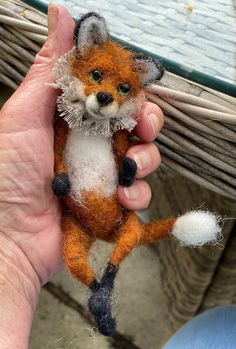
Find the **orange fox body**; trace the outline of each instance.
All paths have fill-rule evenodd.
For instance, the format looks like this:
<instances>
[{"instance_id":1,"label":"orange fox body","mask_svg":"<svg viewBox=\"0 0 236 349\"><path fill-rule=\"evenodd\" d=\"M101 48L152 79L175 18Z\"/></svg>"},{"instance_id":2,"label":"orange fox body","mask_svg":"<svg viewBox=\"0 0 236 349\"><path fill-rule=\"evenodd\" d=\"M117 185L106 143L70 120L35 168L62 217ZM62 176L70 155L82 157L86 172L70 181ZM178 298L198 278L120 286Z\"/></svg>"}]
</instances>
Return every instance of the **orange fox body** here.
<instances>
[{"instance_id":1,"label":"orange fox body","mask_svg":"<svg viewBox=\"0 0 236 349\"><path fill-rule=\"evenodd\" d=\"M116 194L118 183L129 186L135 178L136 165L134 161L125 157L129 146L129 132L135 127L143 99L143 87L161 78L163 71L159 63L150 58L134 54L110 40L104 19L96 13L90 13L83 16L76 26L74 39L75 47L59 60L55 69L56 81L53 86L62 90L62 94L58 98L58 109L61 114L55 121L55 176L52 186L56 195L63 197L64 259L72 275L89 287L92 292L89 302L89 309L93 313L99 330L105 335L113 335L115 330L115 321L111 313L111 297L114 279L120 263L136 246L174 235L183 243L196 245L216 239L220 230L216 217L205 212L192 212L177 219L173 217L166 220L145 224L139 221L135 213L120 206ZM100 283L95 278L93 271L88 263L88 252L96 238L115 243L114 250ZM204 238L204 228L209 225L208 232ZM204 221L200 230L198 226L199 220ZM188 229L192 227L192 235L188 235Z\"/></svg>"},{"instance_id":2,"label":"orange fox body","mask_svg":"<svg viewBox=\"0 0 236 349\"><path fill-rule=\"evenodd\" d=\"M141 224L134 213L125 209L118 203L116 193L118 182L118 172L122 161L129 147L129 132L125 130L119 130L109 137L102 135L84 135L76 130L69 128L67 122L58 117L55 124L55 174L64 173L68 174L71 185L70 195L63 199L65 211L63 219L64 239L64 258L72 274L88 286L94 281L94 275L91 269L87 264L87 255L89 249L96 238L117 243L111 260L112 264L118 266L134 247L140 244L168 236L176 219L171 218L164 222L158 222L151 224ZM101 45L96 45L89 49L84 49L83 58L73 51L68 61L69 71L75 79L80 92L79 98L86 98L104 91L112 96L113 100L112 105L106 107L109 113L126 108L134 120L138 115L143 98L142 85L139 72L133 61L134 53L124 49L119 45L109 40ZM132 87L128 95L121 95L116 87L125 82ZM96 83L91 79L90 72L97 70L102 71L103 75L102 81ZM77 103L77 97L73 97L72 103Z\"/></svg>"},{"instance_id":3,"label":"orange fox body","mask_svg":"<svg viewBox=\"0 0 236 349\"><path fill-rule=\"evenodd\" d=\"M97 168L101 165L93 158L92 164L94 168L86 167L81 171L86 171L81 180L85 181L90 175L89 171L93 170L95 175L92 181L93 187L74 192L73 183L73 176L77 179L80 175L80 167L78 162L77 166L66 166L68 153L69 153L68 142L72 131L68 129L67 123L61 119L57 119L55 126L55 173L67 173L72 182L71 194L63 199L64 209L63 223L64 237L64 258L72 274L88 286L94 281L94 275L87 263L88 251L92 244L96 238L109 242L117 242L111 261L114 265L118 266L122 261L131 251L135 247L141 244L153 242L165 237L168 237L176 218L171 218L165 221L160 221L149 224L143 224L139 221L134 212L124 209L117 200L116 191L118 183L118 171L122 159L124 158L129 146L128 136L128 132L123 130L115 133L112 138L106 140L111 156L104 171L99 178ZM96 147L96 155L99 162L100 157L98 153L102 151L101 156L104 156L104 147ZM112 171L116 172L112 182L109 175ZM81 138L86 137L93 140L97 136L80 136ZM85 155L87 160L90 155L87 147ZM109 183L110 188L105 187ZM105 189L101 186L100 183L104 185ZM95 146L98 144L95 139Z\"/></svg>"}]
</instances>

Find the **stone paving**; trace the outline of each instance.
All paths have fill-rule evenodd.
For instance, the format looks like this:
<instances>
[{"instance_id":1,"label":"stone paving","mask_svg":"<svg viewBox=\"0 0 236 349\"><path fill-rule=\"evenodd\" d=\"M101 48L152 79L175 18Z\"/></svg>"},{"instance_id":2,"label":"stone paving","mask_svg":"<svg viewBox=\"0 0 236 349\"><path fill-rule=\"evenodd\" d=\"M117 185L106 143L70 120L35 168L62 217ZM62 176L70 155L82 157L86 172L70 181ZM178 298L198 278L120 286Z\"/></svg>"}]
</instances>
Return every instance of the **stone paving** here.
<instances>
[{"instance_id":1,"label":"stone paving","mask_svg":"<svg viewBox=\"0 0 236 349\"><path fill-rule=\"evenodd\" d=\"M53 0L52 2L64 4L71 12L74 17L91 10L102 13L105 17L113 34L122 39L164 57L193 69L206 73L212 76L227 80L232 82L236 80L236 5L235 0L164 0L89 0L85 1L71 0ZM43 0L47 4L49 0Z\"/></svg>"}]
</instances>

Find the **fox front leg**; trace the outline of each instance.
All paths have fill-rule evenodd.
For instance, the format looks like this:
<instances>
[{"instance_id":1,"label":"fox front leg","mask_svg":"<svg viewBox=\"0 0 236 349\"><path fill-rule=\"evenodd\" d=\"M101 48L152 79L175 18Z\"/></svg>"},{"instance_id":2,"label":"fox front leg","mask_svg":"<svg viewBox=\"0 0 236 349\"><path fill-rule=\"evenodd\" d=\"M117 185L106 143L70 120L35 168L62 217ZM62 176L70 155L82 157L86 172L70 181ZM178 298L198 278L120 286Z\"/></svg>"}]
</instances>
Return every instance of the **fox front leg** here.
<instances>
[{"instance_id":1,"label":"fox front leg","mask_svg":"<svg viewBox=\"0 0 236 349\"><path fill-rule=\"evenodd\" d=\"M119 170L119 184L123 186L128 187L132 185L136 176L137 169L137 165L135 161L130 158L125 156L125 155L128 150L130 146L129 138L129 134L127 130L121 130L116 132L113 136L113 149L116 156L117 166Z\"/></svg>"},{"instance_id":2,"label":"fox front leg","mask_svg":"<svg viewBox=\"0 0 236 349\"><path fill-rule=\"evenodd\" d=\"M70 184L68 175L65 173L58 173L54 178L52 183L52 187L54 194L58 197L64 197L68 195L70 191Z\"/></svg>"},{"instance_id":3,"label":"fox front leg","mask_svg":"<svg viewBox=\"0 0 236 349\"><path fill-rule=\"evenodd\" d=\"M125 187L130 187L133 183L135 179L137 171L137 165L135 161L127 157L123 159L121 163L121 168L119 174L119 184L124 186Z\"/></svg>"},{"instance_id":4,"label":"fox front leg","mask_svg":"<svg viewBox=\"0 0 236 349\"><path fill-rule=\"evenodd\" d=\"M119 172L119 184L123 186L128 187L132 185L135 179L137 171L137 165L135 161L130 158L126 157L122 160L121 164L121 168Z\"/></svg>"}]
</instances>

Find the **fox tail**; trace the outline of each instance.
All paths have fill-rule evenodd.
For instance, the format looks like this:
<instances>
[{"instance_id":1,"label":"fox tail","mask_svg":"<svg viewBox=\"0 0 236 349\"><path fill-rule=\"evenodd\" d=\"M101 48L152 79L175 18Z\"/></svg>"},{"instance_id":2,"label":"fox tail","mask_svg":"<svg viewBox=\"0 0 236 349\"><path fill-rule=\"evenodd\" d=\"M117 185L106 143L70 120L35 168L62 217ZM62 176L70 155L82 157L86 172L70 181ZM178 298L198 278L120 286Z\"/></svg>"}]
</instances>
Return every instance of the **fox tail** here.
<instances>
[{"instance_id":1,"label":"fox tail","mask_svg":"<svg viewBox=\"0 0 236 349\"><path fill-rule=\"evenodd\" d=\"M214 243L220 240L221 236L222 227L221 220L218 216L208 211L199 210L197 211L191 211L184 214L178 217L172 217L165 220L161 220L155 221L151 223L142 223L142 237L140 241L141 245L157 241L164 238L170 238L174 237L179 241L181 245L190 246L194 247L203 245L207 243Z\"/></svg>"}]
</instances>

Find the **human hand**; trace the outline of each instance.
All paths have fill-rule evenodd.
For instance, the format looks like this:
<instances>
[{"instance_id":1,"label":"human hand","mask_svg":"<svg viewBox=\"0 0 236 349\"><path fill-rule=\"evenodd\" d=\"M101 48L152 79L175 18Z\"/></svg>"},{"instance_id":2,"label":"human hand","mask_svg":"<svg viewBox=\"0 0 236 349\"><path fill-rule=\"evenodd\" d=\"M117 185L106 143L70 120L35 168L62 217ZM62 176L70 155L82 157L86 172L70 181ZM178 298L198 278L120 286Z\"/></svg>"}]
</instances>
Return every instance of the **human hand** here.
<instances>
[{"instance_id":1,"label":"human hand","mask_svg":"<svg viewBox=\"0 0 236 349\"><path fill-rule=\"evenodd\" d=\"M0 196L0 234L2 241L7 240L9 245L14 246L14 263L19 263L16 255L26 258L25 263L21 261L23 275L32 280L37 292L41 285L48 281L51 276L62 267L62 245L61 216L58 202L51 190L51 182L53 177L54 159L53 145L54 137L52 122L56 107L57 92L45 84L54 81L52 69L56 59L72 47L74 23L68 12L61 6L50 5L49 16L49 36L43 47L37 55L34 63L22 84L4 106L1 112L0 123L0 149L1 169ZM151 192L149 186L142 178L157 168L160 162L160 156L155 145L150 143L157 135L163 124L163 115L161 111L155 104L144 101L138 125L135 130L135 134L141 139L143 143L132 147L127 151L127 156L135 160L138 165L137 177L140 178L129 188L118 187L118 196L122 205L132 210L146 208L151 198Z\"/></svg>"},{"instance_id":2,"label":"human hand","mask_svg":"<svg viewBox=\"0 0 236 349\"><path fill-rule=\"evenodd\" d=\"M52 69L56 59L72 47L74 23L70 15L63 7L51 5L49 11L49 35L47 41L35 58L35 62L21 85L0 111L0 169L1 173L0 192L0 284L0 307L2 315L2 320L0 334L0 347L5 348L26 348L28 340L33 313L36 306L41 285L47 282L51 276L59 270L63 264L62 259L62 246L61 215L58 202L51 190L54 166L54 154L53 150L54 136L52 121L56 107L57 92L45 84L54 81ZM118 196L122 205L130 209L141 209L148 205L151 195L150 188L142 178L157 168L160 158L157 148L151 143L163 125L163 114L157 106L148 102L144 102L141 112L139 124L136 128L135 133L144 143L130 147L127 156L134 159L138 165L137 180L134 185L128 188L118 187ZM12 321L14 317L14 331L12 331Z\"/></svg>"}]
</instances>

